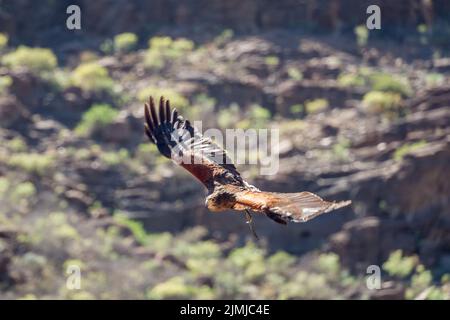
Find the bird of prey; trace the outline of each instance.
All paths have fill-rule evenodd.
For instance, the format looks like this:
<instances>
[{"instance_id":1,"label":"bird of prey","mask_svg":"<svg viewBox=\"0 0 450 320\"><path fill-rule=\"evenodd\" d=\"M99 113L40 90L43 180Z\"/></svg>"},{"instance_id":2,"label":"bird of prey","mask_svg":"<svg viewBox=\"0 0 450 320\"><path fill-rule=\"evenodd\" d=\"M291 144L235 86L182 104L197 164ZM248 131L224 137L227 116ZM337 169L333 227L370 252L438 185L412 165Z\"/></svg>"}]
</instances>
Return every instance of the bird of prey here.
<instances>
[{"instance_id":1,"label":"bird of prey","mask_svg":"<svg viewBox=\"0 0 450 320\"><path fill-rule=\"evenodd\" d=\"M326 201L311 192L283 193L261 191L244 180L225 151L216 144L209 138L204 136L177 112L176 108L171 109L169 101L161 97L159 103L159 112L157 112L154 100L150 97L149 102L145 104L145 132L151 142L155 144L162 155L172 160L187 170L201 182L208 190L205 205L209 210L215 212L227 210L245 211L245 215L251 230L256 238L258 238L252 227L251 211L264 214L269 218L280 224L287 224L287 222L305 222L320 215L349 205L351 201L332 202Z\"/></svg>"}]
</instances>

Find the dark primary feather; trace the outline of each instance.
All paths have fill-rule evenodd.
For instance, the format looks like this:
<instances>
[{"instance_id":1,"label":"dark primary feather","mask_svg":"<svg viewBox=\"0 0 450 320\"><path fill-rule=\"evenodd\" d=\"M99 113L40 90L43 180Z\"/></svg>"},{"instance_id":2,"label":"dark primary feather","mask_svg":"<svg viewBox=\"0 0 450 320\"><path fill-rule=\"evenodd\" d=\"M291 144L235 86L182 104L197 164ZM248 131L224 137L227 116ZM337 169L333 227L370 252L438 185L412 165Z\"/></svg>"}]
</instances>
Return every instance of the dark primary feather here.
<instances>
[{"instance_id":1,"label":"dark primary feather","mask_svg":"<svg viewBox=\"0 0 450 320\"><path fill-rule=\"evenodd\" d=\"M222 183L242 184L244 183L231 160L227 155L225 151L216 144L209 138L203 136L193 127L189 121L180 116L175 108L171 109L169 100L166 101L163 97L160 98L158 112L157 114L154 99L150 97L149 102L145 104L145 132L151 142L156 144L161 154L168 158L171 158L190 172L205 184L208 188L212 188L212 183Z\"/></svg>"},{"instance_id":2,"label":"dark primary feather","mask_svg":"<svg viewBox=\"0 0 450 320\"><path fill-rule=\"evenodd\" d=\"M159 108L159 119L155 110L155 106L153 98L150 98L149 103L145 105L145 116L146 122L145 127L145 131L150 140L157 145L159 151L165 156L169 158L171 157L171 147L174 147L176 145L176 141L173 140L171 133L174 132L176 126L179 121L182 121L182 119L175 119L175 121L167 121L165 114L165 108L166 110L165 102L163 98L161 98ZM167 108L169 108L169 104L167 101Z\"/></svg>"}]
</instances>

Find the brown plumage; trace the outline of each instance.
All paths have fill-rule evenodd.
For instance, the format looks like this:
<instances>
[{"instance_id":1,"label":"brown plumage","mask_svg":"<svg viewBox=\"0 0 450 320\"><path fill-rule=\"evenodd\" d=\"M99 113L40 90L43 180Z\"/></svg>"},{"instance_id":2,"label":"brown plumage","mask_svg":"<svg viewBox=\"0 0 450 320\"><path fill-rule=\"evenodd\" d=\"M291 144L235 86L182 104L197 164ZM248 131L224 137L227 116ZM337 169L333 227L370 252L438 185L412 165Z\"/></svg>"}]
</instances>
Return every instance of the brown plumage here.
<instances>
[{"instance_id":1,"label":"brown plumage","mask_svg":"<svg viewBox=\"0 0 450 320\"><path fill-rule=\"evenodd\" d=\"M172 159L187 170L206 186L209 192L205 203L208 209L212 211L236 210L241 211L246 211L250 218L248 210L264 214L278 223L285 224L289 221L298 222L305 222L321 214L350 205L351 201L329 202L310 192L288 193L263 192L243 180L233 163L224 150L219 147L208 138L203 137L189 122L181 117L175 109L171 110L169 101L165 101L162 96L160 100L158 116L153 98L150 97L149 103L145 105L145 131L151 142L157 145L159 151L166 157Z\"/></svg>"}]
</instances>

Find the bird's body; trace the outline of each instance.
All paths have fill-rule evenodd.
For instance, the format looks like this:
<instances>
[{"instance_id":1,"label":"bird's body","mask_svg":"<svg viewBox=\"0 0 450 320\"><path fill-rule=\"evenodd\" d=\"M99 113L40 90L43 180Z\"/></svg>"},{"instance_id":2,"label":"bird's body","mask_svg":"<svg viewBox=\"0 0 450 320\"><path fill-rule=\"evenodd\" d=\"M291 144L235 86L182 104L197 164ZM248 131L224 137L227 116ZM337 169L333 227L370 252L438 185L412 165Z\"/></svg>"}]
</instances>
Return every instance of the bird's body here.
<instances>
[{"instance_id":1,"label":"bird's body","mask_svg":"<svg viewBox=\"0 0 450 320\"><path fill-rule=\"evenodd\" d=\"M251 185L244 180L224 150L219 147L208 138L203 137L189 122L181 117L175 109L171 110L169 101L160 100L158 117L153 99L151 97L149 103L145 107L145 116L146 122L145 131L151 142L156 144L161 154L173 160L192 174L208 189L208 195L204 204L210 211L217 212L228 210L246 211L249 215L249 210L263 214L278 223L285 224L289 221L298 222L305 222L321 214L349 205L351 201L333 202L324 201L318 196L309 192L287 193L264 192Z\"/></svg>"}]
</instances>

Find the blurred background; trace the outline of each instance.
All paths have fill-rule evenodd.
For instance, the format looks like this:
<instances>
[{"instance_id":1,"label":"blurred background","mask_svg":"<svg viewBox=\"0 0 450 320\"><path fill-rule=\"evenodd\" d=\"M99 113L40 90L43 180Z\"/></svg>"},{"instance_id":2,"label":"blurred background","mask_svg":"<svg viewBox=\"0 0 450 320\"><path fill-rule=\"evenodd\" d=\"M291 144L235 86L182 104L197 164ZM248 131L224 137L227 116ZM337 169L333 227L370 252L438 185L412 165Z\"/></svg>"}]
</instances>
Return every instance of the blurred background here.
<instances>
[{"instance_id":1,"label":"blurred background","mask_svg":"<svg viewBox=\"0 0 450 320\"><path fill-rule=\"evenodd\" d=\"M200 299L449 299L450 292L450 2L445 0L365 1L347 0L254 0L52 1L0 0L0 299L172 299L177 298ZM203 128L271 128L280 129L280 169L277 175L261 176L257 166L237 166L248 181L264 190L286 192L311 191L331 200L351 199L354 205L303 224L278 225L265 217L255 216L255 227L262 240L254 241L243 216L232 212L213 214L204 209L205 189L181 168L162 157L143 135L143 103L151 95L164 95L190 120L203 120ZM373 3L381 7L381 30L366 29L366 8ZM81 30L68 30L66 8L74 3L81 8ZM380 269L380 290L369 290L366 284L368 267L372 264ZM81 269L81 288L73 290L67 283L71 265Z\"/></svg>"}]
</instances>

